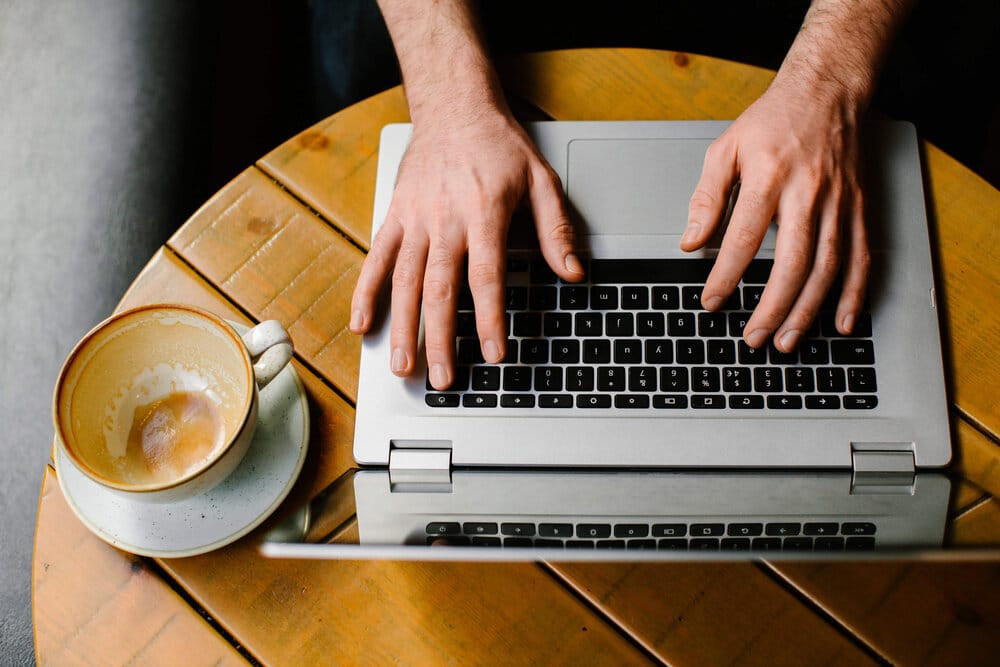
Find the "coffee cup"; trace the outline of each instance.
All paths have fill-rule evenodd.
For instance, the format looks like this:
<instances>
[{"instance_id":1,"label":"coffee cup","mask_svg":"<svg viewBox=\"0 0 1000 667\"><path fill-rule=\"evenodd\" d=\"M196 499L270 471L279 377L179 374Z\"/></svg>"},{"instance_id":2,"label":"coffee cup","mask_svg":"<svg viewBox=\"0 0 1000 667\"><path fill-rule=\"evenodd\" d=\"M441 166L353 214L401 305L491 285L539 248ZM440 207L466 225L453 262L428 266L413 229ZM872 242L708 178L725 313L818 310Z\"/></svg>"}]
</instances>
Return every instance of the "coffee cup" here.
<instances>
[{"instance_id":1,"label":"coffee cup","mask_svg":"<svg viewBox=\"0 0 1000 667\"><path fill-rule=\"evenodd\" d=\"M53 397L53 416L57 446L69 461L85 475L112 492L135 501L172 502L203 493L221 482L238 466L250 446L257 423L259 391L287 365L293 353L290 338L280 323L273 320L261 323L241 336L228 322L211 313L188 305L165 304L139 307L110 317L92 330L73 348L60 373Z\"/></svg>"}]
</instances>

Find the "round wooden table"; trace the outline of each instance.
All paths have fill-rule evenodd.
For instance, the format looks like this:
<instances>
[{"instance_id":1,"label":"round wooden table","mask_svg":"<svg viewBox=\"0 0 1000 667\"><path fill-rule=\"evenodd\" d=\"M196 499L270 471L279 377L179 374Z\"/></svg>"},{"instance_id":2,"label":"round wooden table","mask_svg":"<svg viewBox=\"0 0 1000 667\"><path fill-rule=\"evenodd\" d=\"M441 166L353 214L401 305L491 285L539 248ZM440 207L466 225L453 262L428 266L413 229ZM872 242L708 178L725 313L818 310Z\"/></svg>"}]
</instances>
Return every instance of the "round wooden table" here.
<instances>
[{"instance_id":1,"label":"round wooden table","mask_svg":"<svg viewBox=\"0 0 1000 667\"><path fill-rule=\"evenodd\" d=\"M258 531L219 551L184 559L149 559L117 551L94 536L71 514L50 466L45 474L37 521L33 584L36 649L40 664L238 664L253 660L268 664L588 664L869 663L873 662L983 664L1000 656L1000 564L943 562L618 564L453 564L266 560L257 553ZM311 456L292 496L299 501L318 492L353 464L351 451L360 341L347 330L351 292L368 245L379 132L385 123L409 120L402 90L397 87L347 109L290 139L233 180L184 224L138 276L118 307L165 301L191 302L238 321L280 319L295 339L297 370L306 387L312 414ZM1000 364L1000 193L935 147L925 144L926 172L953 411L958 475L948 538L954 544L1000 544L1000 398L995 390ZM650 50L582 50L543 53L511 59L501 67L513 106L527 119L733 119L769 85L773 72L697 55Z\"/></svg>"}]
</instances>

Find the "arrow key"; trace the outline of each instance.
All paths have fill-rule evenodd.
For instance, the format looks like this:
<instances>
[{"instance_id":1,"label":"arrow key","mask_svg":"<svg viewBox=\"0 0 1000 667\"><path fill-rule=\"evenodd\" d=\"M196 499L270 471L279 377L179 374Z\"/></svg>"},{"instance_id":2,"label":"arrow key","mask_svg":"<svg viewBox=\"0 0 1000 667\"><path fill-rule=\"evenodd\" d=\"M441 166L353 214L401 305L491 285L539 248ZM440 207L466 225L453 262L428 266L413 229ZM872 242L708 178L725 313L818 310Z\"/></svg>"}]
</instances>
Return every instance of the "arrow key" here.
<instances>
[{"instance_id":1,"label":"arrow key","mask_svg":"<svg viewBox=\"0 0 1000 667\"><path fill-rule=\"evenodd\" d=\"M826 409L840 409L840 397L833 395L811 395L805 397L805 406L809 409L817 409L821 410Z\"/></svg>"}]
</instances>

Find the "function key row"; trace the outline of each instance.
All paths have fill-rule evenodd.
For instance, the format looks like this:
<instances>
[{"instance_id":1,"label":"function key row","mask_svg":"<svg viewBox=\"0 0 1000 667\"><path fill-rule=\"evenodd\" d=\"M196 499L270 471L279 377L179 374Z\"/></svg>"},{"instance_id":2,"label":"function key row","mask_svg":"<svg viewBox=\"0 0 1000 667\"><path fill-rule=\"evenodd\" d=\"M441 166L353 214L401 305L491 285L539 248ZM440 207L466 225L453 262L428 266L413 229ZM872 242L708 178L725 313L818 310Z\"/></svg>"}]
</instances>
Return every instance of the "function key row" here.
<instances>
[{"instance_id":1,"label":"function key row","mask_svg":"<svg viewBox=\"0 0 1000 667\"><path fill-rule=\"evenodd\" d=\"M429 393L425 395L425 403L432 408L497 408L574 408L608 409L613 407L620 409L701 409L764 410L797 410L805 408L811 410L871 410L878 406L878 398L874 395L777 395L743 394L739 395L703 394L659 394L647 395L625 394L552 394L509 393L501 395L486 393Z\"/></svg>"},{"instance_id":2,"label":"function key row","mask_svg":"<svg viewBox=\"0 0 1000 667\"><path fill-rule=\"evenodd\" d=\"M429 535L501 535L518 537L587 538L594 539L614 536L620 538L657 537L754 537L763 535L781 537L804 536L852 536L875 535L877 526L871 522L854 521L841 523L833 521L815 522L766 522L698 523L595 523L545 522L541 523L521 522L455 522L437 521L426 524L425 532Z\"/></svg>"}]
</instances>

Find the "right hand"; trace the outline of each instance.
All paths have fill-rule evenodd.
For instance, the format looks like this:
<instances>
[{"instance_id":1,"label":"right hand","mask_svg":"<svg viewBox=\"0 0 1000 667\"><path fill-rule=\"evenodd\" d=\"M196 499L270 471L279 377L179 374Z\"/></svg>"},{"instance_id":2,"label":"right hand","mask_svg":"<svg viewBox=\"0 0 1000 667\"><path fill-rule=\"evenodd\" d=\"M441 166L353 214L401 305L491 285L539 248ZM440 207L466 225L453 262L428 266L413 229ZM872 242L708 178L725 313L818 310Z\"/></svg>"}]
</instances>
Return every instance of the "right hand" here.
<instances>
[{"instance_id":1,"label":"right hand","mask_svg":"<svg viewBox=\"0 0 1000 667\"><path fill-rule=\"evenodd\" d=\"M574 253L574 231L565 206L559 179L525 132L509 114L486 112L458 122L430 121L415 127L411 142L402 161L389 210L365 260L352 299L351 331L360 335L370 328L381 286L392 272L390 325L391 371L399 376L409 376L415 367L420 311L423 306L427 364L430 384L439 391L450 387L455 373L455 319L464 258L468 255L468 283L472 292L482 353L486 362L499 363L506 355L505 301L506 243L512 212L526 194L529 199L543 256L553 271L563 280L578 281L584 277L582 265Z\"/></svg>"}]
</instances>

